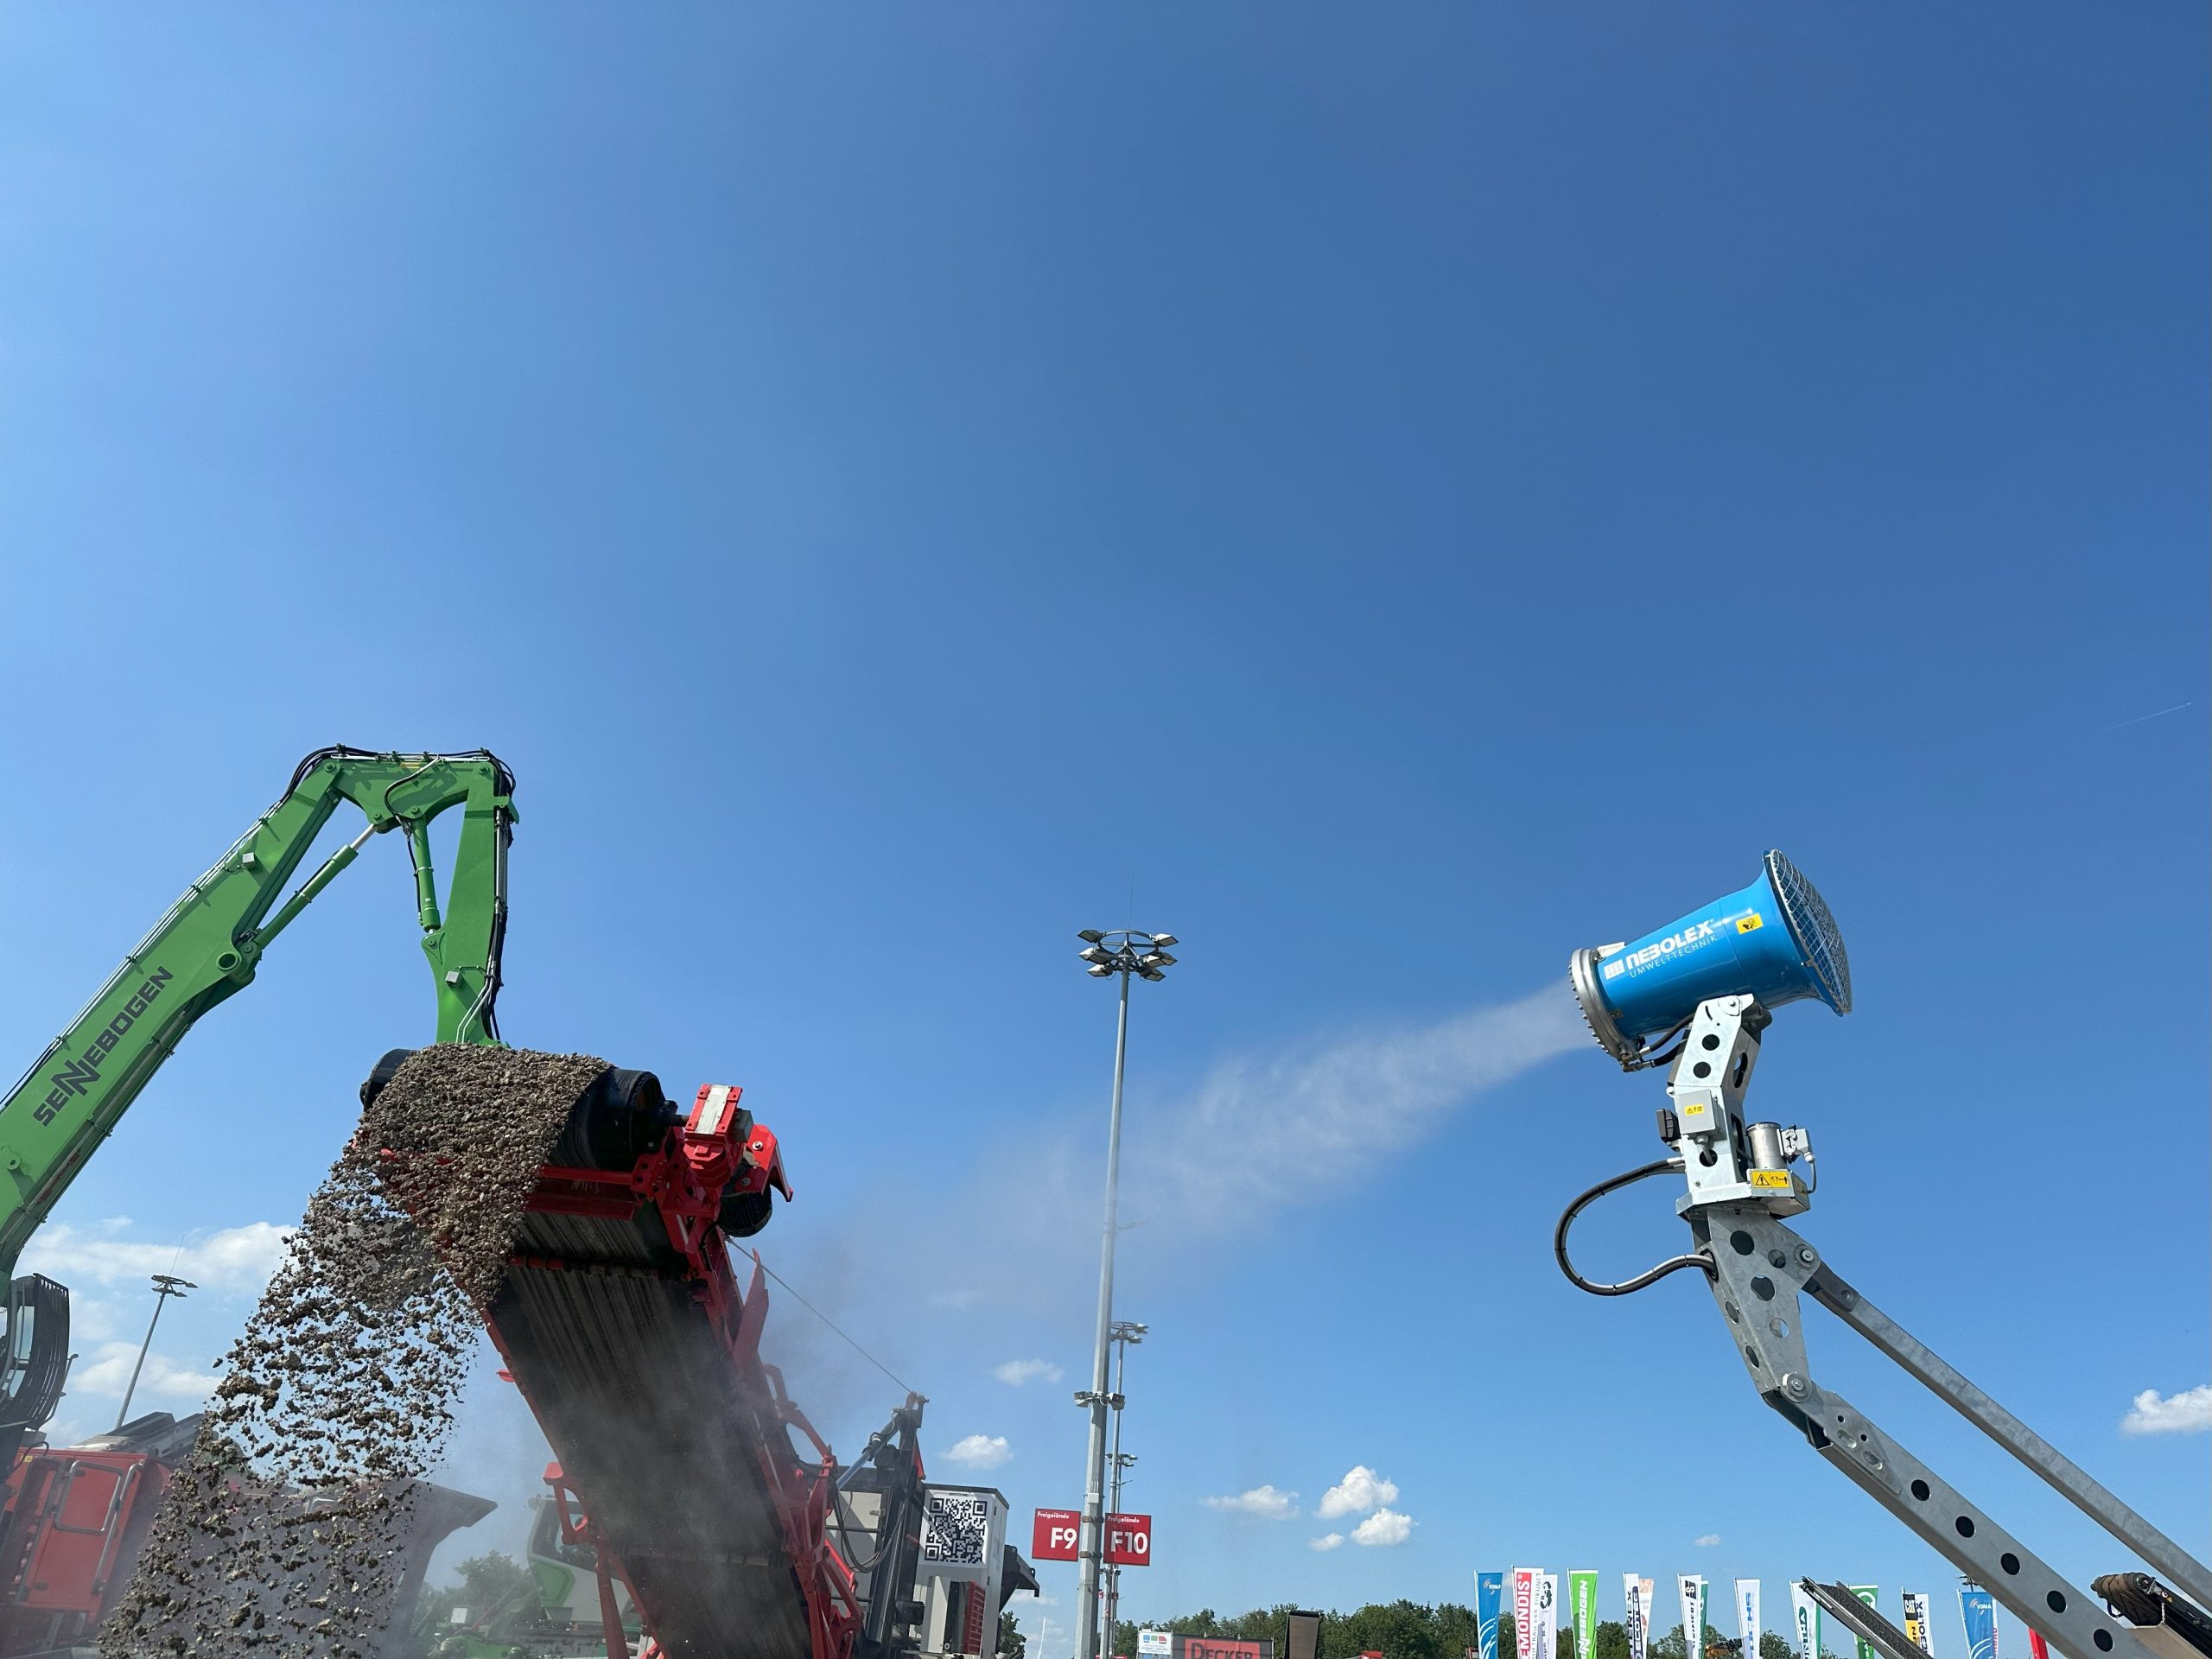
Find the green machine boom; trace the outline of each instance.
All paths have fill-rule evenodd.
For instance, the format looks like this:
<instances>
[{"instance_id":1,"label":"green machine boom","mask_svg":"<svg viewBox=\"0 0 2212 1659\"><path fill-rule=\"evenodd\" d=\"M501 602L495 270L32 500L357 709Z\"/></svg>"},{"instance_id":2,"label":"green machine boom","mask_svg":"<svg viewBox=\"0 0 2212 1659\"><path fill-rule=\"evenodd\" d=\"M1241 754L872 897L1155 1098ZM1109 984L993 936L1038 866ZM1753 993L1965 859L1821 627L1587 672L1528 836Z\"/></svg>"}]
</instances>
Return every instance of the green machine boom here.
<instances>
[{"instance_id":1,"label":"green machine boom","mask_svg":"<svg viewBox=\"0 0 2212 1659\"><path fill-rule=\"evenodd\" d=\"M252 982L266 948L378 833L400 830L410 849L423 946L435 976L437 1041L495 1045L500 952L506 920L506 858L515 813L512 774L487 750L454 754L378 753L334 746L303 759L282 798L175 903L0 1103L0 1280L10 1274L26 1242L195 1020ZM25 1435L45 1423L59 1401L67 1364L67 1292L55 1281L32 1274L10 1283L5 1348L0 1351L0 1478ZM327 822L347 802L365 814L365 826L284 897ZM432 822L456 807L463 815L454 868L442 906L428 834Z\"/></svg>"}]
</instances>

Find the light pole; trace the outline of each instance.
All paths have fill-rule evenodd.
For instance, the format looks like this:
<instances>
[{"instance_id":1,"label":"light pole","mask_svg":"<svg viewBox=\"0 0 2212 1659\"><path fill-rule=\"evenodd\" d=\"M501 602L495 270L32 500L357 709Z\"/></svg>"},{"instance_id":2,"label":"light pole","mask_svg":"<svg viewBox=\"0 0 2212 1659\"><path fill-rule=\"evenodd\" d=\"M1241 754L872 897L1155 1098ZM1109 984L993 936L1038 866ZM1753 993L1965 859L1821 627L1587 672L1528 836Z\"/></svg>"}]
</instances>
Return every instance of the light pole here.
<instances>
[{"instance_id":1,"label":"light pole","mask_svg":"<svg viewBox=\"0 0 2212 1659\"><path fill-rule=\"evenodd\" d=\"M119 1430L124 1421L149 1348L152 1338L166 1300L171 1298L183 1299L186 1292L198 1287L194 1283L170 1274L150 1275L156 1296L156 1305L114 1427Z\"/></svg>"},{"instance_id":2,"label":"light pole","mask_svg":"<svg viewBox=\"0 0 2212 1659\"><path fill-rule=\"evenodd\" d=\"M1116 1320L1109 1329L1109 1338L1117 1347L1114 1394L1112 1445L1109 1460L1112 1469L1108 1514L1120 1514L1122 1486L1126 1471L1139 1460L1135 1454L1125 1454L1122 1449L1122 1426L1126 1398L1126 1367L1128 1346L1141 1343L1149 1329L1145 1324ZM1108 1566L1103 1609L1102 1652L1111 1656L1117 1630L1120 1566Z\"/></svg>"},{"instance_id":3,"label":"light pole","mask_svg":"<svg viewBox=\"0 0 2212 1659\"><path fill-rule=\"evenodd\" d=\"M1091 1389L1076 1393L1076 1402L1088 1408L1090 1418L1084 1499L1078 1538L1078 1591L1077 1659L1097 1659L1107 1442L1107 1412L1119 1399L1108 1392L1119 1154L1131 976L1157 982L1175 960L1166 949L1178 942L1173 935L1124 930L1083 930L1078 936L1085 944L1080 954L1093 978L1121 977L1110 1114L1101 1266Z\"/></svg>"}]
</instances>

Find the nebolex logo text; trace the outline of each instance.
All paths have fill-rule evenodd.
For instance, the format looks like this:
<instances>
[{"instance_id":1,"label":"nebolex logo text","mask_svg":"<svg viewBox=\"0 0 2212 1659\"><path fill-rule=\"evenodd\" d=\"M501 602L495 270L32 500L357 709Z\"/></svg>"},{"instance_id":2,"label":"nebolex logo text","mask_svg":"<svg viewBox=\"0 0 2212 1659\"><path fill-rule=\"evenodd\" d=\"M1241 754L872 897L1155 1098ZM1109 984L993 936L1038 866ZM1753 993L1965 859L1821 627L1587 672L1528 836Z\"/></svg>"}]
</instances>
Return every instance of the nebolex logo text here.
<instances>
[{"instance_id":1,"label":"nebolex logo text","mask_svg":"<svg viewBox=\"0 0 2212 1659\"><path fill-rule=\"evenodd\" d=\"M1611 958L1602 966L1602 977L1613 979L1626 972L1634 972L1662 958L1702 944L1708 939L1719 936L1727 918L1714 918L1695 924L1639 950Z\"/></svg>"},{"instance_id":2,"label":"nebolex logo text","mask_svg":"<svg viewBox=\"0 0 2212 1659\"><path fill-rule=\"evenodd\" d=\"M87 1093L99 1078L99 1070L122 1038L174 976L170 970L156 966L81 1054L48 1077L53 1086L33 1114L39 1124L50 1124L70 1097Z\"/></svg>"}]
</instances>

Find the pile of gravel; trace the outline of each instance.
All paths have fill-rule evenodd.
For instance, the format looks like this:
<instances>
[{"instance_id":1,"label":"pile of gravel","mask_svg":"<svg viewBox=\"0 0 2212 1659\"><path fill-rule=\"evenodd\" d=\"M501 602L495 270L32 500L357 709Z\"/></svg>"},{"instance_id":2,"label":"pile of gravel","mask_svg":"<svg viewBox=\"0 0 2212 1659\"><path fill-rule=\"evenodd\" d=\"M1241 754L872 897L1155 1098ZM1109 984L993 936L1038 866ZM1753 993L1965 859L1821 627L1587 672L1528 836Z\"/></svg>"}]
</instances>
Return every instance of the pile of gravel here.
<instances>
[{"instance_id":1,"label":"pile of gravel","mask_svg":"<svg viewBox=\"0 0 2212 1659\"><path fill-rule=\"evenodd\" d=\"M313 1198L283 1262L223 1366L224 1382L154 1523L131 1586L99 1635L102 1659L185 1655L202 1659L374 1659L404 1570L416 1484L434 1465L537 1173L579 1097L608 1067L600 1059L447 1044L410 1056L363 1115L355 1136Z\"/></svg>"}]
</instances>

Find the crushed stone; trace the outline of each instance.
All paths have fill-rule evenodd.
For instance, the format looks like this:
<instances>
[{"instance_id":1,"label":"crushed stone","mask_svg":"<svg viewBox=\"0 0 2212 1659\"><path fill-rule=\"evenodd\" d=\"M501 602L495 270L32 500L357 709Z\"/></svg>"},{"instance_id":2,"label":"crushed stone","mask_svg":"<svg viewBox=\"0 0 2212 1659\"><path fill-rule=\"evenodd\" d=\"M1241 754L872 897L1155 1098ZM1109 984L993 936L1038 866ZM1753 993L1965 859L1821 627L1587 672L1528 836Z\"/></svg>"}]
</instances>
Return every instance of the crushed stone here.
<instances>
[{"instance_id":1,"label":"crushed stone","mask_svg":"<svg viewBox=\"0 0 2212 1659\"><path fill-rule=\"evenodd\" d=\"M416 1484L435 1465L536 1179L575 1102L608 1067L596 1058L443 1044L413 1054L363 1114L355 1135L318 1190L260 1304L222 1363L223 1380L156 1517L130 1586L99 1634L101 1659L376 1659L406 1565Z\"/></svg>"}]
</instances>

